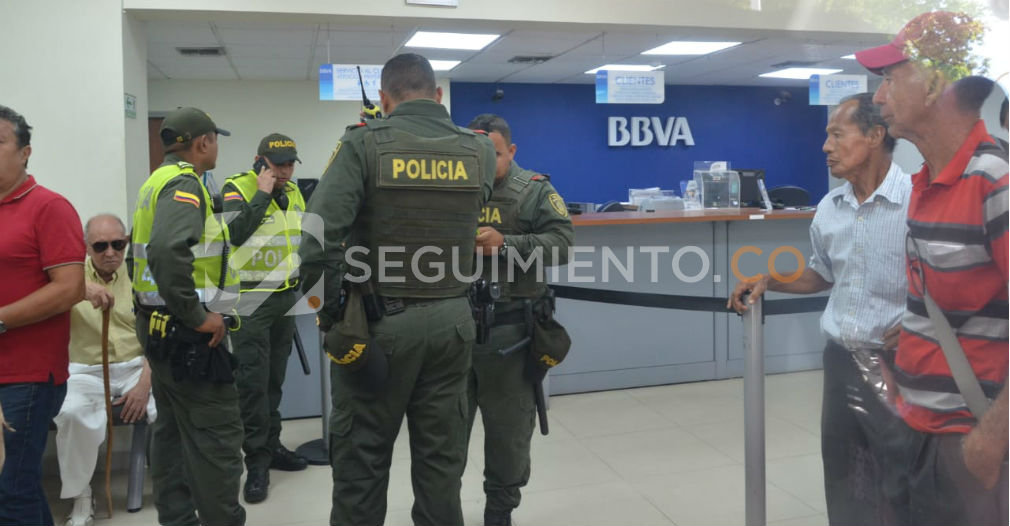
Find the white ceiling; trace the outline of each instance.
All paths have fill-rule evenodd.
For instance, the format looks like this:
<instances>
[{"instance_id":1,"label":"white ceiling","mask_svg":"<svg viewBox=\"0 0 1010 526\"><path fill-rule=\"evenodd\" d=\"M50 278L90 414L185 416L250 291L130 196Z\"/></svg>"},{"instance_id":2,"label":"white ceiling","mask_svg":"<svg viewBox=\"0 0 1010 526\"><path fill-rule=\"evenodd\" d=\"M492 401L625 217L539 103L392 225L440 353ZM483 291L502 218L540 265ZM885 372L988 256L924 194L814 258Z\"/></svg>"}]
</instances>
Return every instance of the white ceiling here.
<instances>
[{"instance_id":1,"label":"white ceiling","mask_svg":"<svg viewBox=\"0 0 1010 526\"><path fill-rule=\"evenodd\" d=\"M806 81L758 78L759 74L771 71L773 64L797 60L818 62L817 67L835 67L852 74L866 73L855 61L839 58L860 49L888 41L885 35L671 27L592 26L583 24L514 24L494 22L469 23L457 21L412 25L410 21L395 20L386 25L355 26L341 24L228 20L224 21L151 19L146 22L148 46L148 75L150 79L255 80L309 80L317 78L318 66L325 63L382 64L393 54L409 50L433 59L462 60L454 70L437 74L457 81L544 83L593 83L594 77L583 72L606 63L664 64L667 84L783 86L806 85ZM480 52L405 48L401 45L417 30L501 33L502 37ZM646 56L639 53L672 40L743 40L742 46L703 56ZM177 52L176 47L224 46L226 57L184 57ZM507 61L515 55L547 55L555 58L538 65L512 64Z\"/></svg>"}]
</instances>

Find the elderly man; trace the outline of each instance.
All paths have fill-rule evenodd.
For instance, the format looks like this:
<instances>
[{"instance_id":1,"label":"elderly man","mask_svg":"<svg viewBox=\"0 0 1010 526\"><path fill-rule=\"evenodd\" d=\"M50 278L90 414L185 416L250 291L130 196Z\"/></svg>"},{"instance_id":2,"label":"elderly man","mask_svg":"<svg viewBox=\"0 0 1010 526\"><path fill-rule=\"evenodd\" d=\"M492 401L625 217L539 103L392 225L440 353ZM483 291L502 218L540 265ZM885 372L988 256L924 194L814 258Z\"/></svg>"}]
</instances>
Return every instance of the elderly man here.
<instances>
[{"instance_id":1,"label":"elderly man","mask_svg":"<svg viewBox=\"0 0 1010 526\"><path fill-rule=\"evenodd\" d=\"M889 348L893 352L897 325L904 307L903 250L905 219L911 186L908 176L891 160L895 141L887 133L887 127L868 92L845 100L832 112L823 149L831 175L847 181L827 194L819 204L810 231L813 253L808 267L796 281L785 282L766 276L738 284L728 304L741 313L767 289L779 292L806 294L832 289L820 326L829 339L824 354L824 382L821 430L825 488L829 524L835 525L874 524L892 522L903 513L898 482L884 480L892 473L884 464L889 457L884 449L894 426L899 423L887 405L883 378ZM741 295L750 291L750 298L745 302Z\"/></svg>"},{"instance_id":2,"label":"elderly man","mask_svg":"<svg viewBox=\"0 0 1010 526\"><path fill-rule=\"evenodd\" d=\"M129 237L120 218L110 214L102 214L87 220L85 231L88 258L85 263L86 300L75 305L71 312L70 364L66 398L60 412L54 420L57 426L56 443L62 483L61 498L75 498L75 503L66 524L70 526L90 525L93 521L93 499L90 483L95 467L98 448L106 436L106 422L102 365L102 311L110 311L108 343L110 367L109 371L112 405L122 405L121 420L130 423L146 418L152 422L155 417L155 404L151 392L150 370L135 332L131 282L123 259Z\"/></svg>"},{"instance_id":3,"label":"elderly man","mask_svg":"<svg viewBox=\"0 0 1010 526\"><path fill-rule=\"evenodd\" d=\"M913 142L925 160L921 171L914 175L908 214L907 271L909 286L894 374L899 391L898 408L907 426L904 445L917 453L907 468L911 524L1007 524L1006 462L1008 446L1007 398L1008 346L1008 227L1007 154L989 135L979 115L979 106L962 86L950 85L957 73L950 65L970 66L969 45L959 36L972 22L963 15L941 12L921 14L906 25L892 43L856 53L857 60L870 71L884 76L874 98L893 135ZM965 362L964 375L951 373L958 362Z\"/></svg>"},{"instance_id":4,"label":"elderly man","mask_svg":"<svg viewBox=\"0 0 1010 526\"><path fill-rule=\"evenodd\" d=\"M0 400L9 428L1 429L7 457L0 471L0 524L25 524L52 525L53 519L42 486L42 462L50 419L58 413L66 392L70 322L69 310L84 296L83 264L85 256L79 216L66 198L39 185L26 170L31 153L31 128L22 115L0 104L0 264L0 365Z\"/></svg>"}]
</instances>

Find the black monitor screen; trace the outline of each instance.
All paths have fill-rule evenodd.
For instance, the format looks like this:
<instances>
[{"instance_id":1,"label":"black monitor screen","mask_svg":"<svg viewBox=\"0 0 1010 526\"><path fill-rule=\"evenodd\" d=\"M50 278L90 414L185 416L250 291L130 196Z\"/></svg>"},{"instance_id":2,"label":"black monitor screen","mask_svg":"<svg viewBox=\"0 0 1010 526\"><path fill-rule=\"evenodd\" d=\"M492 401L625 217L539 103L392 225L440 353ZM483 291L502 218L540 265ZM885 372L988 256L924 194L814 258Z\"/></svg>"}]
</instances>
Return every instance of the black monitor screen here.
<instances>
[{"instance_id":1,"label":"black monitor screen","mask_svg":"<svg viewBox=\"0 0 1010 526\"><path fill-rule=\"evenodd\" d=\"M764 180L765 171L761 169L734 169L738 172L740 181L740 203L742 207L763 207L763 205L758 184L758 180Z\"/></svg>"}]
</instances>

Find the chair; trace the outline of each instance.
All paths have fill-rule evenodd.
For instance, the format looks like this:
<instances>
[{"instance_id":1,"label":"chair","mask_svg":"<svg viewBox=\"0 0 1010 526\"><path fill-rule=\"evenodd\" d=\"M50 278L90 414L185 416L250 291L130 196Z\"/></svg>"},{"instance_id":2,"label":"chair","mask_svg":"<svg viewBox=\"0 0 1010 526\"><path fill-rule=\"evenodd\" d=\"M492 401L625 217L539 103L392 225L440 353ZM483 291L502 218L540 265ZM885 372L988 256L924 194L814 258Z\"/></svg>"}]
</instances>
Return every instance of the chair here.
<instances>
[{"instance_id":1,"label":"chair","mask_svg":"<svg viewBox=\"0 0 1010 526\"><path fill-rule=\"evenodd\" d=\"M148 422L146 417L132 424L125 423L121 418L122 404L113 408L114 425L133 425L130 454L127 496L127 510L132 513L139 511L142 507L142 500L145 477L145 469L147 453L148 427Z\"/></svg>"},{"instance_id":2,"label":"chair","mask_svg":"<svg viewBox=\"0 0 1010 526\"><path fill-rule=\"evenodd\" d=\"M618 201L610 201L605 203L598 208L596 212L600 213L605 212L618 212L625 211L624 206Z\"/></svg>"},{"instance_id":3,"label":"chair","mask_svg":"<svg viewBox=\"0 0 1010 526\"><path fill-rule=\"evenodd\" d=\"M773 204L779 204L785 207L800 206L809 206L811 198L810 193L805 189L795 186L786 185L772 188L768 190L768 195Z\"/></svg>"}]
</instances>

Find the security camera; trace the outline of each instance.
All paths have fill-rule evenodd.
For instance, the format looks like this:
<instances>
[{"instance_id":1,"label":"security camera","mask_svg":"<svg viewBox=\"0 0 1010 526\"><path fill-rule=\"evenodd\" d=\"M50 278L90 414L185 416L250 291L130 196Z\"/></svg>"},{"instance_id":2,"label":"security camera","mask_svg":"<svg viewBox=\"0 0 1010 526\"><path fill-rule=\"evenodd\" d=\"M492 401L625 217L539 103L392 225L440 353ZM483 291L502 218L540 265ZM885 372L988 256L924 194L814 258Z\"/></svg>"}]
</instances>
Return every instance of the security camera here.
<instances>
[{"instance_id":1,"label":"security camera","mask_svg":"<svg viewBox=\"0 0 1010 526\"><path fill-rule=\"evenodd\" d=\"M492 96L492 101L496 102L502 100L504 97L504 91L501 87L497 88Z\"/></svg>"}]
</instances>

